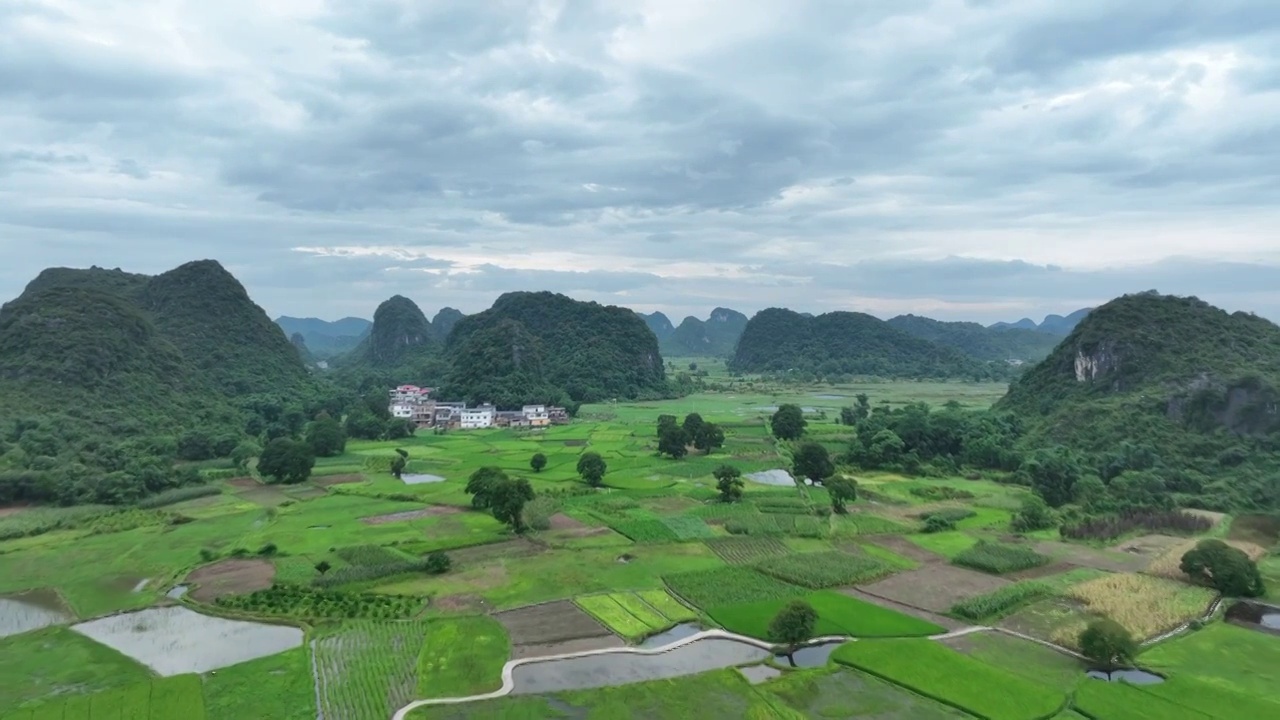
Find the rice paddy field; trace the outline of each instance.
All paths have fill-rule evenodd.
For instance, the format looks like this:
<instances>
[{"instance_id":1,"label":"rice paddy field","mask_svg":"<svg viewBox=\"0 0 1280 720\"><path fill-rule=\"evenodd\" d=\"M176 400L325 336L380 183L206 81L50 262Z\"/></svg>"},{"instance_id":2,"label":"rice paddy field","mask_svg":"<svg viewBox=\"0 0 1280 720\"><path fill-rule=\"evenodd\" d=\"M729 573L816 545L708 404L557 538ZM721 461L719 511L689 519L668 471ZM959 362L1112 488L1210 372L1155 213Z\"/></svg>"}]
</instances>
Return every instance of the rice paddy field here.
<instances>
[{"instance_id":1,"label":"rice paddy field","mask_svg":"<svg viewBox=\"0 0 1280 720\"><path fill-rule=\"evenodd\" d=\"M221 481L144 508L11 508L0 514L0 720L242 720L246 718L384 720L410 701L484 694L501 688L504 664L584 652L616 653L600 663L583 663L596 689L537 693L415 709L410 718L909 718L1005 718L1280 717L1272 692L1280 659L1280 637L1210 619L1206 626L1144 649L1138 664L1165 676L1164 684L1140 687L1085 679L1083 665L1066 651L1090 618L1111 617L1144 638L1202 616L1215 596L1180 577L1170 557L1188 538L1143 537L1152 555L1063 541L1054 536L1017 537L1008 525L1028 490L989 479L915 478L879 473L858 476L860 496L847 515L832 515L825 489L747 481L740 502L720 503L711 471L726 462L747 473L789 470L790 448L771 439L764 418L784 401L808 407L809 435L838 453L849 439L834 418L859 392L890 406L918 400L985 408L1004 392L1002 386L960 383L873 383L795 388L739 381L732 392L698 394L676 400L586 405L573 423L540 431L491 430L420 435L393 443L351 441L342 456L319 459L312 479L295 487L269 486L253 475ZM764 650L736 651L733 662L702 657L687 676L637 683L619 649L678 641L701 629L720 628L766 642L775 613L800 598L819 614L813 635L857 638L812 667L793 667ZM546 528L517 537L487 513L474 510L464 489L469 473L488 465L530 480ZM691 412L723 425L725 447L677 461L656 455L657 415ZM1265 577L1279 577L1266 517L1226 518L1213 530L1260 559ZM602 490L587 489L575 474L576 459L586 451L601 453L608 465ZM960 518L952 531L924 534L923 515L943 511ZM408 453L412 484L389 474L397 448ZM423 558L436 550L451 557L444 574L425 572ZM549 458L540 473L528 466L534 452ZM1057 651L1002 630L1063 646ZM744 662L761 667L699 671ZM974 625L979 631L939 637Z\"/></svg>"}]
</instances>

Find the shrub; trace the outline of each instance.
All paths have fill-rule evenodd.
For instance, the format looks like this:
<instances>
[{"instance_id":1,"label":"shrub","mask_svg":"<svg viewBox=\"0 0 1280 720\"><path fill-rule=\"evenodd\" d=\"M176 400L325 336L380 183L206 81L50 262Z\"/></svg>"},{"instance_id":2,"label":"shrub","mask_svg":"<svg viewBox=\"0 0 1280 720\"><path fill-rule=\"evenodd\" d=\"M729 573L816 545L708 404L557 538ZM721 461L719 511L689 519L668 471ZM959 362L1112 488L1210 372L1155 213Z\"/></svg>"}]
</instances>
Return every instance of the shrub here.
<instances>
[{"instance_id":1,"label":"shrub","mask_svg":"<svg viewBox=\"0 0 1280 720\"><path fill-rule=\"evenodd\" d=\"M954 605L950 611L952 615L973 621L978 621L1007 614L1011 610L1026 603L1052 595L1054 591L1053 587L1046 583L1032 580L1011 584L989 593L969 598Z\"/></svg>"},{"instance_id":2,"label":"shrub","mask_svg":"<svg viewBox=\"0 0 1280 720\"><path fill-rule=\"evenodd\" d=\"M452 562L448 555L441 551L436 551L431 553L426 557L423 567L426 572L434 575L443 574L449 571L452 566Z\"/></svg>"},{"instance_id":3,"label":"shrub","mask_svg":"<svg viewBox=\"0 0 1280 720\"><path fill-rule=\"evenodd\" d=\"M330 618L334 619L363 617L386 619L409 618L421 611L423 601L419 597L370 593L348 593L323 590L294 585L277 585L245 595L230 595L219 597L215 602L218 606L259 615L323 619Z\"/></svg>"},{"instance_id":4,"label":"shrub","mask_svg":"<svg viewBox=\"0 0 1280 720\"><path fill-rule=\"evenodd\" d=\"M1106 515L1090 517L1068 526L1064 525L1059 531L1063 538L1081 540L1111 540L1136 531L1192 535L1209 531L1213 526L1213 522L1205 517L1176 510L1169 511L1134 510L1116 515Z\"/></svg>"},{"instance_id":5,"label":"shrub","mask_svg":"<svg viewBox=\"0 0 1280 720\"><path fill-rule=\"evenodd\" d=\"M770 558L757 564L756 568L765 574L796 585L814 589L821 589L864 582L888 573L892 569L875 559L857 556L837 551L827 551L786 555Z\"/></svg>"},{"instance_id":6,"label":"shrub","mask_svg":"<svg viewBox=\"0 0 1280 720\"><path fill-rule=\"evenodd\" d=\"M953 560L955 564L995 574L1002 574L1030 569L1048 563L1051 559L1026 546L995 543L983 541L955 555Z\"/></svg>"},{"instance_id":7,"label":"shrub","mask_svg":"<svg viewBox=\"0 0 1280 720\"><path fill-rule=\"evenodd\" d=\"M1037 495L1032 495L1023 501L1022 505L1011 521L1011 528L1014 532L1023 533L1051 528L1057 523L1053 510Z\"/></svg>"},{"instance_id":8,"label":"shrub","mask_svg":"<svg viewBox=\"0 0 1280 720\"><path fill-rule=\"evenodd\" d=\"M955 523L944 517L935 515L927 518L924 523L923 532L928 533L937 533L955 530Z\"/></svg>"},{"instance_id":9,"label":"shrub","mask_svg":"<svg viewBox=\"0 0 1280 720\"><path fill-rule=\"evenodd\" d=\"M260 547L256 553L260 556L272 556L278 553L277 544L269 542Z\"/></svg>"},{"instance_id":10,"label":"shrub","mask_svg":"<svg viewBox=\"0 0 1280 720\"><path fill-rule=\"evenodd\" d=\"M914 487L909 492L914 496L929 500L958 500L971 499L976 497L970 492L940 485L931 485L922 487Z\"/></svg>"},{"instance_id":11,"label":"shrub","mask_svg":"<svg viewBox=\"0 0 1280 720\"><path fill-rule=\"evenodd\" d=\"M944 508L934 511L922 514L918 517L927 522L930 518L941 518L953 524L977 515L976 511L966 508L953 507L951 508Z\"/></svg>"},{"instance_id":12,"label":"shrub","mask_svg":"<svg viewBox=\"0 0 1280 720\"><path fill-rule=\"evenodd\" d=\"M560 503L554 498L544 495L539 495L524 505L522 510L525 525L534 530L541 531L549 530L551 526L551 517L560 509Z\"/></svg>"}]
</instances>

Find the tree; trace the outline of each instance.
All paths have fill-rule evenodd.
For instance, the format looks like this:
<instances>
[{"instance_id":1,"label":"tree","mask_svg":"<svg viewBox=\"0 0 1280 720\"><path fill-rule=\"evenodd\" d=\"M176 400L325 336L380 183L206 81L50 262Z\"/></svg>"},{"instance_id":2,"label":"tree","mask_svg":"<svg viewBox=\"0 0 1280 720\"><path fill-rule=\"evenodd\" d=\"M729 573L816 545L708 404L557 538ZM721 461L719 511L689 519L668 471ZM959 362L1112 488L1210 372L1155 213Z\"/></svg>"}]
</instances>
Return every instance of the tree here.
<instances>
[{"instance_id":1,"label":"tree","mask_svg":"<svg viewBox=\"0 0 1280 720\"><path fill-rule=\"evenodd\" d=\"M452 562L448 555L442 551L434 551L427 556L423 566L426 572L433 575L438 575L447 572L451 569Z\"/></svg>"},{"instance_id":2,"label":"tree","mask_svg":"<svg viewBox=\"0 0 1280 720\"><path fill-rule=\"evenodd\" d=\"M665 428L671 426L678 426L678 420L675 415L666 414L658 415L657 424L657 429L656 433L657 437L661 437Z\"/></svg>"},{"instance_id":3,"label":"tree","mask_svg":"<svg viewBox=\"0 0 1280 720\"><path fill-rule=\"evenodd\" d=\"M496 466L485 466L476 470L469 476L467 484L464 488L465 492L472 495L472 507L478 509L486 509L492 507L493 494L498 484L508 479L506 473Z\"/></svg>"},{"instance_id":4,"label":"tree","mask_svg":"<svg viewBox=\"0 0 1280 720\"><path fill-rule=\"evenodd\" d=\"M699 413L688 413L684 420L682 426L688 438L692 439L696 437L698 432L705 422Z\"/></svg>"},{"instance_id":5,"label":"tree","mask_svg":"<svg viewBox=\"0 0 1280 720\"><path fill-rule=\"evenodd\" d=\"M345 450L346 435L340 423L332 418L326 416L308 424L305 435L306 442L310 445L316 456L323 457L332 457L340 454Z\"/></svg>"},{"instance_id":6,"label":"tree","mask_svg":"<svg viewBox=\"0 0 1280 720\"><path fill-rule=\"evenodd\" d=\"M855 397L857 404L855 410L855 416L858 421L865 420L870 416L870 409L869 396L864 393L858 393Z\"/></svg>"},{"instance_id":7,"label":"tree","mask_svg":"<svg viewBox=\"0 0 1280 720\"><path fill-rule=\"evenodd\" d=\"M392 461L390 470L393 476L398 479L402 479L403 473L407 466L408 458L408 452L400 448L396 448L396 456Z\"/></svg>"},{"instance_id":8,"label":"tree","mask_svg":"<svg viewBox=\"0 0 1280 720\"><path fill-rule=\"evenodd\" d=\"M298 484L308 479L315 462L315 457L310 446L304 442L285 437L272 440L261 453L257 467L259 473L272 479L277 483Z\"/></svg>"},{"instance_id":9,"label":"tree","mask_svg":"<svg viewBox=\"0 0 1280 720\"><path fill-rule=\"evenodd\" d=\"M774 436L779 439L786 440L794 440L802 436L807 423L803 416L803 411L798 405L790 404L784 404L779 406L771 418L771 429Z\"/></svg>"},{"instance_id":10,"label":"tree","mask_svg":"<svg viewBox=\"0 0 1280 720\"><path fill-rule=\"evenodd\" d=\"M824 485L827 489L831 499L833 513L842 514L847 514L846 502L856 501L858 486L857 481L851 478L836 475L825 480Z\"/></svg>"},{"instance_id":11,"label":"tree","mask_svg":"<svg viewBox=\"0 0 1280 720\"><path fill-rule=\"evenodd\" d=\"M780 610L770 623L768 630L768 640L787 646L787 655L792 656L798 647L812 637L818 616L813 607L803 600L794 600Z\"/></svg>"},{"instance_id":12,"label":"tree","mask_svg":"<svg viewBox=\"0 0 1280 720\"><path fill-rule=\"evenodd\" d=\"M1123 667L1131 663L1137 652L1137 645L1128 630L1112 619L1100 619L1091 623L1079 636L1079 644L1082 654L1100 669L1108 671Z\"/></svg>"},{"instance_id":13,"label":"tree","mask_svg":"<svg viewBox=\"0 0 1280 720\"><path fill-rule=\"evenodd\" d=\"M535 453L530 460L530 467L537 473L544 469L547 464L548 460L545 454L541 453Z\"/></svg>"},{"instance_id":14,"label":"tree","mask_svg":"<svg viewBox=\"0 0 1280 720\"><path fill-rule=\"evenodd\" d=\"M704 422L698 429L696 435L692 436L694 447L708 454L724 445L725 435L722 429L718 425L708 422Z\"/></svg>"},{"instance_id":15,"label":"tree","mask_svg":"<svg viewBox=\"0 0 1280 720\"><path fill-rule=\"evenodd\" d=\"M687 455L689 438L685 430L679 426L673 424L660 427L658 449L659 453L669 456L674 459L680 459Z\"/></svg>"},{"instance_id":16,"label":"tree","mask_svg":"<svg viewBox=\"0 0 1280 720\"><path fill-rule=\"evenodd\" d=\"M177 455L180 460L199 461L211 459L215 456L212 438L207 433L200 430L185 431L178 439L177 446Z\"/></svg>"},{"instance_id":17,"label":"tree","mask_svg":"<svg viewBox=\"0 0 1280 720\"><path fill-rule=\"evenodd\" d=\"M497 482L492 488L490 494L490 509L495 518L511 527L518 534L523 533L525 529L522 512L526 503L534 498L534 493L528 481L522 478L506 478Z\"/></svg>"},{"instance_id":18,"label":"tree","mask_svg":"<svg viewBox=\"0 0 1280 720\"><path fill-rule=\"evenodd\" d=\"M857 424L858 420L857 414L855 408L851 407L842 407L840 411L840 424L849 426L853 426Z\"/></svg>"},{"instance_id":19,"label":"tree","mask_svg":"<svg viewBox=\"0 0 1280 720\"><path fill-rule=\"evenodd\" d=\"M1011 528L1014 532L1023 533L1046 529L1054 527L1057 522L1053 511L1039 495L1031 495L1024 499L1019 510L1015 514L1011 522Z\"/></svg>"},{"instance_id":20,"label":"tree","mask_svg":"<svg viewBox=\"0 0 1280 720\"><path fill-rule=\"evenodd\" d=\"M603 478L607 470L607 464L599 454L592 452L587 452L580 457L577 463L577 472L591 487L598 487L602 485Z\"/></svg>"},{"instance_id":21,"label":"tree","mask_svg":"<svg viewBox=\"0 0 1280 720\"><path fill-rule=\"evenodd\" d=\"M315 570L322 575L326 574L331 568L331 565L328 561L322 560L314 565Z\"/></svg>"},{"instance_id":22,"label":"tree","mask_svg":"<svg viewBox=\"0 0 1280 720\"><path fill-rule=\"evenodd\" d=\"M1052 507L1057 508L1069 502L1073 496L1074 483L1082 476L1082 468L1078 457L1067 448L1059 447L1052 450L1039 450L1024 464L1020 471L1025 474L1034 490Z\"/></svg>"},{"instance_id":23,"label":"tree","mask_svg":"<svg viewBox=\"0 0 1280 720\"><path fill-rule=\"evenodd\" d=\"M1180 569L1193 580L1211 586L1224 595L1234 597L1259 597L1265 594L1265 586L1256 564L1244 552L1217 539L1206 539L1199 542L1196 547L1184 554L1180 562Z\"/></svg>"},{"instance_id":24,"label":"tree","mask_svg":"<svg viewBox=\"0 0 1280 720\"><path fill-rule=\"evenodd\" d=\"M712 472L717 481L717 488L720 493L722 502L735 502L741 499L743 492L743 482L741 478L741 472L738 468L728 465L721 465Z\"/></svg>"},{"instance_id":25,"label":"tree","mask_svg":"<svg viewBox=\"0 0 1280 720\"><path fill-rule=\"evenodd\" d=\"M795 451L793 459L793 475L798 478L807 478L815 484L820 483L834 473L834 466L825 447L816 443L805 443Z\"/></svg>"},{"instance_id":26,"label":"tree","mask_svg":"<svg viewBox=\"0 0 1280 720\"><path fill-rule=\"evenodd\" d=\"M231 452L231 457L237 471L241 473L247 472L249 460L259 455L262 450L257 444L250 440L246 440L239 443Z\"/></svg>"},{"instance_id":27,"label":"tree","mask_svg":"<svg viewBox=\"0 0 1280 720\"><path fill-rule=\"evenodd\" d=\"M868 463L876 467L882 467L896 463L901 459L906 446L902 438L895 431L888 429L882 429L872 437L866 452Z\"/></svg>"}]
</instances>

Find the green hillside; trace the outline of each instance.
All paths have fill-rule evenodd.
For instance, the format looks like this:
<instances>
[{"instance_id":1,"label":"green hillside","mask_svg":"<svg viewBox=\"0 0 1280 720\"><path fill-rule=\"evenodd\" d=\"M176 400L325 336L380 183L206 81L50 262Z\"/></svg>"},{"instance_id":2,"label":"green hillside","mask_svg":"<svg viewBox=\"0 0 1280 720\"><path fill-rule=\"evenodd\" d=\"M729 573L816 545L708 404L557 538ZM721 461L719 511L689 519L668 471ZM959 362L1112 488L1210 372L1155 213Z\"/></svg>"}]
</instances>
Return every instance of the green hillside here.
<instances>
[{"instance_id":1,"label":"green hillside","mask_svg":"<svg viewBox=\"0 0 1280 720\"><path fill-rule=\"evenodd\" d=\"M860 375L884 377L988 377L1008 370L1004 363L984 363L966 356L958 350L918 338L870 315L850 312L836 312L810 317L785 309L769 308L751 318L738 343L730 365L738 372L807 372L823 376Z\"/></svg>"},{"instance_id":2,"label":"green hillside","mask_svg":"<svg viewBox=\"0 0 1280 720\"><path fill-rule=\"evenodd\" d=\"M37 500L118 502L175 484L183 478L167 469L177 457L195 460L228 453L245 435L246 424L260 408L259 423L278 419L286 402L302 403L316 396L316 389L296 348L247 294L239 282L214 261L198 261L152 277L96 268L87 270L51 269L38 276L19 297L0 308L0 416L8 420L0 430L0 503L17 499ZM183 436L199 437L183 444Z\"/></svg>"},{"instance_id":3,"label":"green hillside","mask_svg":"<svg viewBox=\"0 0 1280 720\"><path fill-rule=\"evenodd\" d=\"M1123 443L1155 458L1173 489L1194 494L1206 493L1211 478L1230 477L1247 497L1218 497L1218 503L1269 504L1280 497L1273 483L1262 479L1277 463L1280 414L1280 326L1246 312L1229 314L1198 299L1164 296L1151 292L1124 296L1092 311L1052 354L1016 381L996 409L1016 413L1027 427L1027 444L1041 447L1059 443L1094 456L1115 452Z\"/></svg>"},{"instance_id":4,"label":"green hillside","mask_svg":"<svg viewBox=\"0 0 1280 720\"><path fill-rule=\"evenodd\" d=\"M686 356L731 356L749 319L738 311L717 307L705 321L691 316L685 318L680 325L664 335L654 330L660 341L660 347L663 354L670 357ZM650 319L651 327L654 320Z\"/></svg>"},{"instance_id":5,"label":"green hillside","mask_svg":"<svg viewBox=\"0 0 1280 720\"><path fill-rule=\"evenodd\" d=\"M888 320L888 324L921 339L956 348L967 355L983 361L1005 361L1009 360L1038 361L1047 356L1062 338L1045 332L1018 328L994 329L970 322L947 322L914 315L901 315Z\"/></svg>"},{"instance_id":6,"label":"green hillside","mask_svg":"<svg viewBox=\"0 0 1280 720\"><path fill-rule=\"evenodd\" d=\"M656 339L642 319L629 309L584 302L548 292L517 292L501 295L490 309L459 321L448 339L446 355L450 368L444 393L452 397L510 405L568 397L575 401L596 401L613 397L632 398L666 392L666 381Z\"/></svg>"}]
</instances>

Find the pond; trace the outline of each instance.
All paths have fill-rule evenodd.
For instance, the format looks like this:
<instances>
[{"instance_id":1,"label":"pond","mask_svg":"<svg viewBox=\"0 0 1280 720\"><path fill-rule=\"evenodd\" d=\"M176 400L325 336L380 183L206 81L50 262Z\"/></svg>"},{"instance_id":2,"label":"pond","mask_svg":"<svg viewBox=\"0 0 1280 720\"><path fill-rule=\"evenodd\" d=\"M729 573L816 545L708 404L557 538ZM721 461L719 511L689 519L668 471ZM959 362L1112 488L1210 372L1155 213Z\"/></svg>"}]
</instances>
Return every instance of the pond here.
<instances>
[{"instance_id":1,"label":"pond","mask_svg":"<svg viewBox=\"0 0 1280 720\"><path fill-rule=\"evenodd\" d=\"M403 474L400 479L406 484L412 485L444 482L446 478L437 475L417 473L418 474Z\"/></svg>"},{"instance_id":2,"label":"pond","mask_svg":"<svg viewBox=\"0 0 1280 720\"><path fill-rule=\"evenodd\" d=\"M57 624L69 622L74 618L53 590L34 590L0 598L0 638L19 634Z\"/></svg>"},{"instance_id":3,"label":"pond","mask_svg":"<svg viewBox=\"0 0 1280 720\"><path fill-rule=\"evenodd\" d=\"M822 644L805 647L798 650L790 656L783 654L774 655L773 659L775 663L796 668L806 668L825 667L833 651L844 642L830 642Z\"/></svg>"},{"instance_id":4,"label":"pond","mask_svg":"<svg viewBox=\"0 0 1280 720\"><path fill-rule=\"evenodd\" d=\"M1150 685L1162 683L1166 680L1159 675L1136 669L1123 669L1114 671L1090 670L1086 672L1087 677L1097 680L1101 680L1109 682L1125 682L1136 685Z\"/></svg>"},{"instance_id":5,"label":"pond","mask_svg":"<svg viewBox=\"0 0 1280 720\"><path fill-rule=\"evenodd\" d=\"M74 630L147 666L162 676L204 672L279 653L303 645L303 632L299 628L209 617L180 606L154 608L106 617L72 626Z\"/></svg>"},{"instance_id":6,"label":"pond","mask_svg":"<svg viewBox=\"0 0 1280 720\"><path fill-rule=\"evenodd\" d=\"M1237 601L1226 611L1226 619L1234 623L1275 634L1280 634L1280 608L1251 601Z\"/></svg>"},{"instance_id":7,"label":"pond","mask_svg":"<svg viewBox=\"0 0 1280 720\"><path fill-rule=\"evenodd\" d=\"M185 596L190 588L186 585L177 585L169 590L166 594L166 597L172 599L179 599Z\"/></svg>"},{"instance_id":8,"label":"pond","mask_svg":"<svg viewBox=\"0 0 1280 720\"><path fill-rule=\"evenodd\" d=\"M762 471L744 475L744 479L760 484L778 486L795 487L796 483L791 474L786 469L776 469L772 470Z\"/></svg>"},{"instance_id":9,"label":"pond","mask_svg":"<svg viewBox=\"0 0 1280 720\"><path fill-rule=\"evenodd\" d=\"M692 636L703 630L700 625L693 623L682 623L668 630L646 638L639 646L644 649L657 649Z\"/></svg>"},{"instance_id":10,"label":"pond","mask_svg":"<svg viewBox=\"0 0 1280 720\"><path fill-rule=\"evenodd\" d=\"M514 687L512 694L534 694L614 686L691 675L731 667L758 663L770 657L769 651L750 644L723 638L705 638L653 656L621 652L604 653L583 657L530 663L517 666L511 671Z\"/></svg>"}]
</instances>

